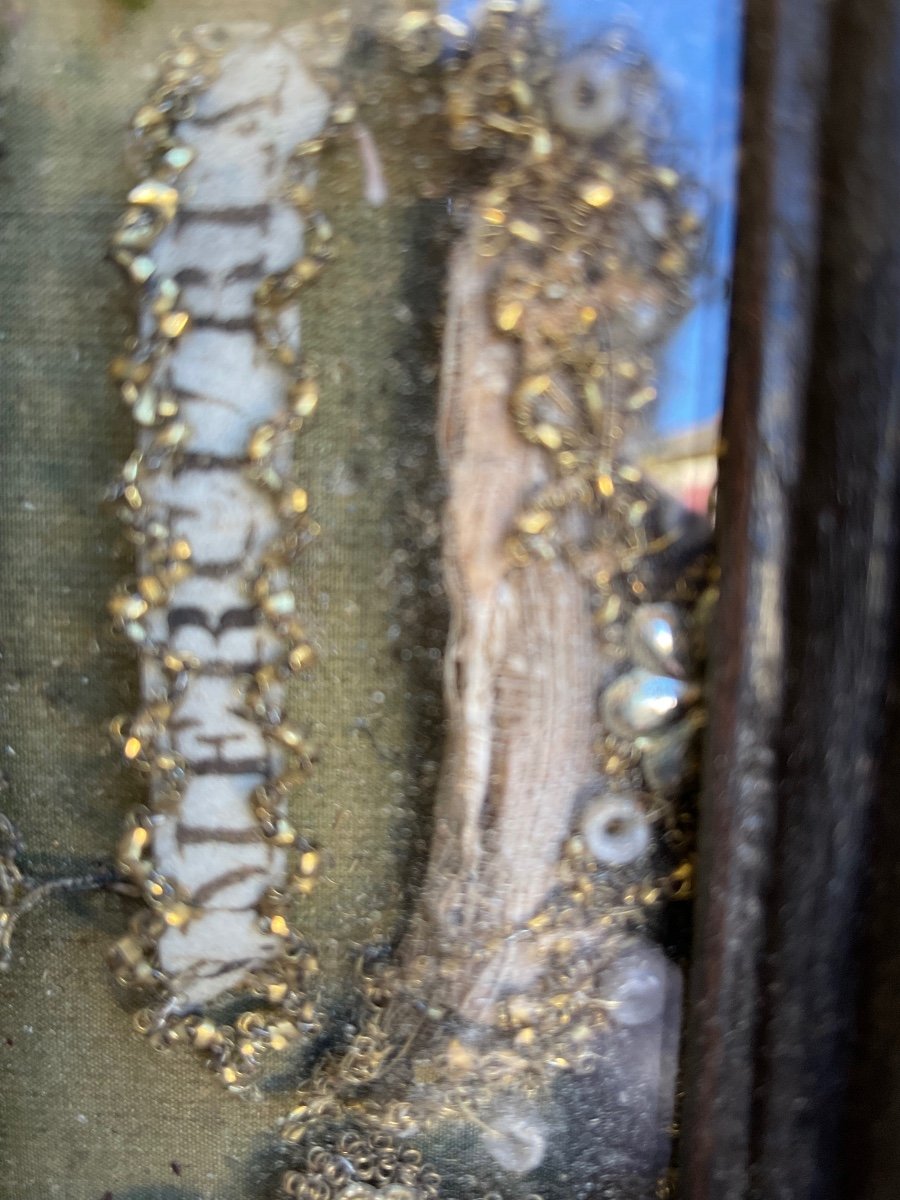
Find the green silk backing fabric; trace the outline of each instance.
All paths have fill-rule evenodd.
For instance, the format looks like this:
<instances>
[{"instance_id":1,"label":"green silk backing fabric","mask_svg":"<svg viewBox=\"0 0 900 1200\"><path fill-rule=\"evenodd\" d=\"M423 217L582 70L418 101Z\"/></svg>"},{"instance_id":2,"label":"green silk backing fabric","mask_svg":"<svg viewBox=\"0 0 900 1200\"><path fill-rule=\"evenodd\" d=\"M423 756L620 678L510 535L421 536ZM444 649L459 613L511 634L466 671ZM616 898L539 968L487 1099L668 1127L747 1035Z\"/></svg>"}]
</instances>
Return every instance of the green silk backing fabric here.
<instances>
[{"instance_id":1,"label":"green silk backing fabric","mask_svg":"<svg viewBox=\"0 0 900 1200\"><path fill-rule=\"evenodd\" d=\"M152 82L154 64L174 28L207 19L254 16L287 23L329 9L323 2L222 0L0 0L5 46L3 157L0 161L0 472L3 554L0 570L0 804L25 838L25 868L41 878L85 871L111 861L127 809L142 800L142 782L122 767L106 733L110 717L136 707L135 657L110 634L104 604L113 585L132 570L129 548L102 495L131 448L132 426L106 375L132 324L132 297L105 256L108 234L130 182L124 155L126 123ZM322 754L308 785L291 799L294 824L323 847L324 870L315 895L298 909L299 923L319 947L324 1007L333 1023L352 999L353 956L363 944L394 937L425 849L429 785L437 757L443 605L435 573L437 474L433 445L435 354L431 315L439 311L443 208L439 202L417 200L410 175L410 143L386 97L366 115L386 162L392 197L382 209L368 207L352 137L325 159L319 198L336 225L338 257L303 303L305 348L319 366L322 382L320 410L297 444L298 473L323 532L296 563L293 583L319 652L319 665L291 689L291 713L316 735ZM188 1051L156 1052L131 1026L135 1002L111 981L104 955L125 927L135 903L109 892L49 901L21 920L11 970L0 978L0 1199L163 1200L247 1200L268 1195L279 1161L275 1122L288 1108L301 1065L289 1056L263 1099L236 1098ZM427 175L429 146L423 144L419 164Z\"/></svg>"}]
</instances>

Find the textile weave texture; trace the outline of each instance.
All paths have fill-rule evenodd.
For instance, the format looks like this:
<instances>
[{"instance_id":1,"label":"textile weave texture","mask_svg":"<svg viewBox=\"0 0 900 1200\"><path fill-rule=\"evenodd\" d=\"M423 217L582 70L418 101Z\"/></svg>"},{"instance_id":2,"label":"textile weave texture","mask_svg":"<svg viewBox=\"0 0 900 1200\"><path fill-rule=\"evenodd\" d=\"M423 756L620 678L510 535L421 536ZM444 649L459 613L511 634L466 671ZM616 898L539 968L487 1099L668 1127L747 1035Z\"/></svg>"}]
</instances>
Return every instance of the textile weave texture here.
<instances>
[{"instance_id":1,"label":"textile weave texture","mask_svg":"<svg viewBox=\"0 0 900 1200\"><path fill-rule=\"evenodd\" d=\"M142 782L120 765L106 735L110 717L136 707L136 668L132 653L109 633L104 604L114 584L133 570L130 551L102 495L132 447L131 423L107 378L107 365L129 335L131 299L104 251L129 183L124 151L126 122L152 82L153 64L174 28L209 19L247 17L247 3L231 0L6 0L6 105L0 179L0 501L3 562L0 578L0 722L1 805L26 839L26 868L39 877L85 871L110 860L128 807L142 800ZM321 759L307 788L293 798L293 823L323 847L325 870L316 893L298 913L321 956L325 1006L337 1020L352 998L353 957L362 945L394 937L427 842L428 785L437 761L443 605L435 565L438 476L433 447L435 337L429 320L440 304L443 208L414 198L403 132L375 113L372 130L386 160L392 199L380 210L367 207L352 138L337 147L324 163L321 198L337 229L338 258L303 304L304 339L323 379L320 411L298 444L299 481L308 489L322 536L297 562L293 583L319 652L319 667L292 688L290 710L321 744ZM287 1058L270 1091L256 1102L234 1097L188 1053L157 1053L131 1028L133 1002L116 988L105 966L105 951L126 926L130 903L109 893L48 902L21 922L11 970L0 981L0 1200L175 1200L247 1200L265 1195L278 1165L274 1123L289 1107L302 1064ZM286 24L326 10L327 4L265 0L253 4L252 16Z\"/></svg>"}]
</instances>

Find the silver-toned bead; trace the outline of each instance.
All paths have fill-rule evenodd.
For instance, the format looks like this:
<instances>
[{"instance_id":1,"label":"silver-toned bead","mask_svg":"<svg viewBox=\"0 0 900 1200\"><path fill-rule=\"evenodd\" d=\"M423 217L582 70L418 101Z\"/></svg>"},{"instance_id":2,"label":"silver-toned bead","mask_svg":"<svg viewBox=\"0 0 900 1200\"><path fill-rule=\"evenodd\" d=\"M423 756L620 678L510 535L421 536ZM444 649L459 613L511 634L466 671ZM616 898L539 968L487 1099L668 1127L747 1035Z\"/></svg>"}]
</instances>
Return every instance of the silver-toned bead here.
<instances>
[{"instance_id":1,"label":"silver-toned bead","mask_svg":"<svg viewBox=\"0 0 900 1200\"><path fill-rule=\"evenodd\" d=\"M635 664L656 673L684 679L688 672L688 644L680 613L676 605L661 603L644 605L635 612L628 629L628 649Z\"/></svg>"},{"instance_id":2,"label":"silver-toned bead","mask_svg":"<svg viewBox=\"0 0 900 1200\"><path fill-rule=\"evenodd\" d=\"M666 675L659 675L642 668L637 668L620 677L610 685L601 698L601 717L613 734L629 739L651 735L674 723L698 697L698 690L692 685Z\"/></svg>"},{"instance_id":3,"label":"silver-toned bead","mask_svg":"<svg viewBox=\"0 0 900 1200\"><path fill-rule=\"evenodd\" d=\"M581 830L591 854L603 865L620 866L634 861L646 852L650 843L650 830L647 818L638 796L633 793L604 795L590 801L585 809L581 822Z\"/></svg>"},{"instance_id":4,"label":"silver-toned bead","mask_svg":"<svg viewBox=\"0 0 900 1200\"><path fill-rule=\"evenodd\" d=\"M687 775L697 733L697 725L690 720L678 723L658 736L647 739L642 743L641 767L648 787L655 792L669 796L681 787Z\"/></svg>"}]
</instances>

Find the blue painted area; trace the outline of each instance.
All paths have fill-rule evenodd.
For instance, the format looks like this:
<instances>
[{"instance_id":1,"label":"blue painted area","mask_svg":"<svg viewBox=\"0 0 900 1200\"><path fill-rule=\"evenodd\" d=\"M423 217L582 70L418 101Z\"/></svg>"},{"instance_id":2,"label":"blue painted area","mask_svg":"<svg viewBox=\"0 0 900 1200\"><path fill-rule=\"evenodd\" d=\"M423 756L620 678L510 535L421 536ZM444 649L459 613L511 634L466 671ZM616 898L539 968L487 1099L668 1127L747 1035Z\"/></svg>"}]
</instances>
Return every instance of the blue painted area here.
<instances>
[{"instance_id":1,"label":"blue painted area","mask_svg":"<svg viewBox=\"0 0 900 1200\"><path fill-rule=\"evenodd\" d=\"M576 48L616 26L632 30L635 44L648 54L658 70L672 120L671 163L696 179L708 233L704 267L696 286L696 305L669 344L661 362L656 423L660 434L670 434L713 419L721 410L727 341L728 295L732 261L739 112L739 76L742 0L609 0L548 0L551 26L567 48ZM471 0L447 0L446 10L463 19L471 20L479 6Z\"/></svg>"}]
</instances>

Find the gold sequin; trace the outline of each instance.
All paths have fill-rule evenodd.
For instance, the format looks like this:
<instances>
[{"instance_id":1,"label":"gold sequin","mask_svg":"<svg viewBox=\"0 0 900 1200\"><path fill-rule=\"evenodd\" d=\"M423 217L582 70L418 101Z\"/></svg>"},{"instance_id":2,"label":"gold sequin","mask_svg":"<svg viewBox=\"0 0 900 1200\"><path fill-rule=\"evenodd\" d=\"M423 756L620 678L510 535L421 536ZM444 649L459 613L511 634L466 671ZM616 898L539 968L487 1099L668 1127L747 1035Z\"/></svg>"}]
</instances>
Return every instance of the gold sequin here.
<instances>
[{"instance_id":1,"label":"gold sequin","mask_svg":"<svg viewBox=\"0 0 900 1200\"><path fill-rule=\"evenodd\" d=\"M134 187L128 195L128 203L158 210L167 221L171 221L177 213L180 198L177 189L158 180L148 179Z\"/></svg>"},{"instance_id":2,"label":"gold sequin","mask_svg":"<svg viewBox=\"0 0 900 1200\"><path fill-rule=\"evenodd\" d=\"M174 311L164 316L160 322L160 331L163 336L172 340L176 339L182 335L188 327L190 321L190 317L188 313L184 311Z\"/></svg>"},{"instance_id":3,"label":"gold sequin","mask_svg":"<svg viewBox=\"0 0 900 1200\"><path fill-rule=\"evenodd\" d=\"M593 208L599 209L608 206L615 198L615 190L609 183L602 181L592 181L581 186L578 193L582 200Z\"/></svg>"}]
</instances>

